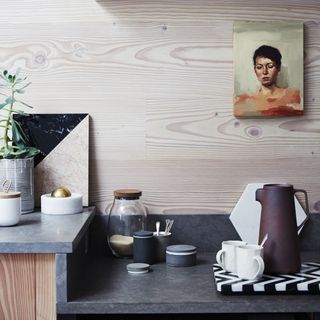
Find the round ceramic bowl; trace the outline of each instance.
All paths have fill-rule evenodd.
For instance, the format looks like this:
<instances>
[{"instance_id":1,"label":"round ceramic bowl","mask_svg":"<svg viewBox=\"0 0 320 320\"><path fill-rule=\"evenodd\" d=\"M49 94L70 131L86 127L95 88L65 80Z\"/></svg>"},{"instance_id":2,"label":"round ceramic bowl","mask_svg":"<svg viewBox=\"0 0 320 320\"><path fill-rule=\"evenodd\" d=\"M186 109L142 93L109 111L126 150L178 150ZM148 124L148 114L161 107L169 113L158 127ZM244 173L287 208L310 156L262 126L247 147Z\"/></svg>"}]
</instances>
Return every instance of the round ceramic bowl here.
<instances>
[{"instance_id":1,"label":"round ceramic bowl","mask_svg":"<svg viewBox=\"0 0 320 320\"><path fill-rule=\"evenodd\" d=\"M70 197L60 198L51 197L51 194L46 194L41 196L41 212L46 214L59 215L73 214L82 212L82 194L72 193Z\"/></svg>"}]
</instances>

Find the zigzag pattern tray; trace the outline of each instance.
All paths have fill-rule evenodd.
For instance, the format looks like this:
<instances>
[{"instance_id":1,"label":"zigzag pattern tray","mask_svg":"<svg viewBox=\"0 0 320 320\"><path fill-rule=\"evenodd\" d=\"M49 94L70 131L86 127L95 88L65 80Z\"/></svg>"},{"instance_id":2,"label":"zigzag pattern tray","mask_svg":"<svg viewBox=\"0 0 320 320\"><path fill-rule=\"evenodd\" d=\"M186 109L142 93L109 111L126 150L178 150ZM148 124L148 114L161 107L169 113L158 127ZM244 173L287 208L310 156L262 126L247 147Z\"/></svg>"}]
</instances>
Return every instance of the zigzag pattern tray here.
<instances>
[{"instance_id":1,"label":"zigzag pattern tray","mask_svg":"<svg viewBox=\"0 0 320 320\"><path fill-rule=\"evenodd\" d=\"M243 280L237 277L235 274L224 271L218 264L214 264L213 267L214 274L217 291L223 294L282 294L320 294L320 264L308 262L303 264L300 272L295 274L265 275L259 280Z\"/></svg>"}]
</instances>

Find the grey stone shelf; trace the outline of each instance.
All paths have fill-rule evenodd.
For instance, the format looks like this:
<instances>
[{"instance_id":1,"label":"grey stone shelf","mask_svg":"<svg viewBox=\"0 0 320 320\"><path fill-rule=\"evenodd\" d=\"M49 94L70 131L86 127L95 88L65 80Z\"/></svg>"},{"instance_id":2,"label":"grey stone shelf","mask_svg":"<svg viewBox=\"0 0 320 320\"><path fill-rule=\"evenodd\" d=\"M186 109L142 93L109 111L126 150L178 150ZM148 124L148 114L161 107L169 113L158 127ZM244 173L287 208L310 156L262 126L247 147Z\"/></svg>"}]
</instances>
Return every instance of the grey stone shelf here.
<instances>
[{"instance_id":1,"label":"grey stone shelf","mask_svg":"<svg viewBox=\"0 0 320 320\"><path fill-rule=\"evenodd\" d=\"M82 275L77 277L77 284L68 300L57 304L58 313L65 314L138 314L160 313L167 314L189 313L193 314L208 313L279 313L320 312L320 295L266 295L228 296L218 293L215 286L212 265L215 261L215 253L199 253L198 262L195 267L179 268L167 267L165 263L156 264L152 266L152 271L146 274L138 275L127 274L126 265L133 260L124 260L103 256L90 257L82 267ZM303 255L304 260L319 262L320 255L309 252Z\"/></svg>"},{"instance_id":2,"label":"grey stone shelf","mask_svg":"<svg viewBox=\"0 0 320 320\"><path fill-rule=\"evenodd\" d=\"M153 231L156 221L160 221L163 226L166 218L174 219L173 234L174 243L185 243L197 246L198 250L198 263L195 267L183 268L170 268L164 263L152 265L152 272L142 275L132 275L127 273L125 266L133 260L121 260L110 257L107 252L106 235L108 217L104 215L96 215L90 228L89 254L83 254L85 246L80 244L73 255L59 255L59 274L63 275L63 270L67 275L58 279L58 297L57 310L59 314L198 314L237 313L283 313L320 312L320 295L293 295L227 296L217 292L214 281L212 266L215 261L215 252L221 247L221 241L228 239L235 239L239 237L233 227L227 215L148 215L148 229ZM304 261L320 262L320 240L319 235L320 215L313 214L301 234L300 243Z\"/></svg>"},{"instance_id":3,"label":"grey stone shelf","mask_svg":"<svg viewBox=\"0 0 320 320\"><path fill-rule=\"evenodd\" d=\"M23 215L21 221L16 227L0 227L0 253L55 253L56 265L57 311L60 314L205 314L230 313L283 313L320 312L320 295L268 295L228 296L220 294L216 290L212 268L215 258L214 251L220 248L222 239L236 239L237 235L226 215L208 216L174 216L175 222L173 229L175 243L186 243L198 246L198 262L196 266L187 268L177 268L167 267L165 263L159 263L152 266L152 272L142 275L131 275L126 270L126 265L133 261L113 258L107 254L106 233L107 216L94 216L94 208L87 208L80 214L61 216L44 215L39 212ZM302 257L304 261L320 262L319 235L320 215L313 215L302 233L301 239L301 249L308 252ZM156 221L161 220L163 225L166 216L149 216L150 230L154 227Z\"/></svg>"},{"instance_id":4,"label":"grey stone shelf","mask_svg":"<svg viewBox=\"0 0 320 320\"><path fill-rule=\"evenodd\" d=\"M0 227L0 253L72 253L87 230L94 216L94 207L84 208L82 213L70 215L48 215L38 212L22 215L21 220L18 225L9 227Z\"/></svg>"}]
</instances>

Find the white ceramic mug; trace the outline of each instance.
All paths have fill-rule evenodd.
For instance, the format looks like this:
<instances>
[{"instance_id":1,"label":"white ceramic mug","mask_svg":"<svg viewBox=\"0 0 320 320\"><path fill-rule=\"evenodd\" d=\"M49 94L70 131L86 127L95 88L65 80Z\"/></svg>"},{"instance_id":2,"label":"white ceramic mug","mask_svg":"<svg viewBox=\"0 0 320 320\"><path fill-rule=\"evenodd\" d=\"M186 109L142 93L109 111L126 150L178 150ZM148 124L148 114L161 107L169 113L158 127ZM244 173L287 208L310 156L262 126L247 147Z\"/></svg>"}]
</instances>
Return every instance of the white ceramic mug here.
<instances>
[{"instance_id":1,"label":"white ceramic mug","mask_svg":"<svg viewBox=\"0 0 320 320\"><path fill-rule=\"evenodd\" d=\"M237 272L237 276L242 279L249 280L255 280L261 278L264 270L263 251L263 247L259 245L248 244L246 245L240 246L236 248L237 263L236 266Z\"/></svg>"},{"instance_id":2,"label":"white ceramic mug","mask_svg":"<svg viewBox=\"0 0 320 320\"><path fill-rule=\"evenodd\" d=\"M237 261L236 252L236 247L246 245L246 242L242 241L230 240L228 241L223 241L222 244L222 249L217 252L216 258L217 262L225 271L229 272L236 273L236 259Z\"/></svg>"}]
</instances>

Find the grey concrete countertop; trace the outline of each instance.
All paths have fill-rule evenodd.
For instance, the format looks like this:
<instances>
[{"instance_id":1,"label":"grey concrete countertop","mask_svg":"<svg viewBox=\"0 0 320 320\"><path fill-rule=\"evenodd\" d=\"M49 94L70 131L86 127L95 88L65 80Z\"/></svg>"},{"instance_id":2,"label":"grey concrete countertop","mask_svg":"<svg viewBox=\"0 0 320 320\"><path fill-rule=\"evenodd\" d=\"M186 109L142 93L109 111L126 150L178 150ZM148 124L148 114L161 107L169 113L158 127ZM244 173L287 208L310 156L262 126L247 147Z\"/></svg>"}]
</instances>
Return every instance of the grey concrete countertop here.
<instances>
[{"instance_id":1,"label":"grey concrete countertop","mask_svg":"<svg viewBox=\"0 0 320 320\"><path fill-rule=\"evenodd\" d=\"M133 261L104 257L90 257L88 264L83 266L83 276L78 278L77 287L71 299L67 302L57 304L58 313L66 314L70 313L113 314L124 314L129 313L136 314L161 313L165 314L174 313L263 313L302 312L320 312L320 295L256 295L228 296L218 293L215 286L212 265L215 261L215 253L198 254L198 264L192 267L182 268L167 267L165 263L156 264L152 266L152 271L146 274L134 275L128 273L125 266ZM303 257L303 261L320 262L320 255L311 253Z\"/></svg>"},{"instance_id":2,"label":"grey concrete countertop","mask_svg":"<svg viewBox=\"0 0 320 320\"><path fill-rule=\"evenodd\" d=\"M69 215L48 215L38 212L22 215L21 220L18 225L9 227L0 227L0 253L71 253L78 243L88 228L90 223L94 216L94 207L84 208L83 212L81 213Z\"/></svg>"}]
</instances>

